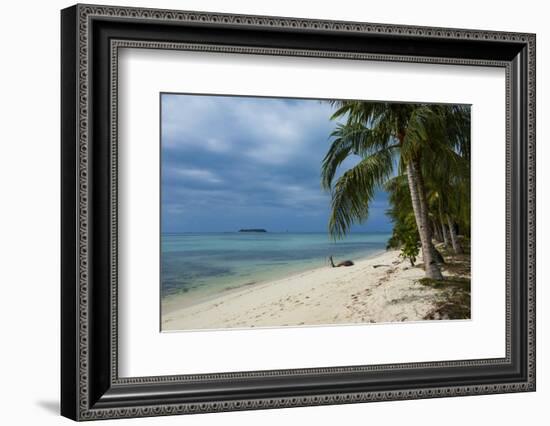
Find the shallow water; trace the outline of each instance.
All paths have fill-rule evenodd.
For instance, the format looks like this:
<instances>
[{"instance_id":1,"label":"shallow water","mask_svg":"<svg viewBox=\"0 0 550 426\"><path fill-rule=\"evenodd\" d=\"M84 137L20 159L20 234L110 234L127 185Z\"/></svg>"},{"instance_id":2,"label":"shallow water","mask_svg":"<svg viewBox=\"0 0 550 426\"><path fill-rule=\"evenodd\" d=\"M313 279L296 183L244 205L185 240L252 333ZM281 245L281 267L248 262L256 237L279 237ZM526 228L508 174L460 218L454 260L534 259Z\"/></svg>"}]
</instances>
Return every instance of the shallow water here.
<instances>
[{"instance_id":1,"label":"shallow water","mask_svg":"<svg viewBox=\"0 0 550 426\"><path fill-rule=\"evenodd\" d=\"M354 260L378 253L384 250L390 235L381 233L359 233L347 236L343 241L332 242L325 233L224 233L190 234L164 234L161 238L161 293L163 302L177 296L179 306L190 304L236 288L283 277L327 264L327 259L331 254L336 262L348 259Z\"/></svg>"}]
</instances>

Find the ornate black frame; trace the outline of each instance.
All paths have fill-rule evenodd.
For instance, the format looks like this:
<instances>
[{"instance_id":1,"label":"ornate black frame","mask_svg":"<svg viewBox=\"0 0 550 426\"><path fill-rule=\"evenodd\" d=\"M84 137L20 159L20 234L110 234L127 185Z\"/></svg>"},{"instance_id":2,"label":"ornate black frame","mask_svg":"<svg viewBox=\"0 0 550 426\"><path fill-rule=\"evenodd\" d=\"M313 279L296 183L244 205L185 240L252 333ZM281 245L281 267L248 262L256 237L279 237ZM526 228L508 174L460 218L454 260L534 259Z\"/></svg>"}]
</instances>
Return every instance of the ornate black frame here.
<instances>
[{"instance_id":1,"label":"ornate black frame","mask_svg":"<svg viewBox=\"0 0 550 426\"><path fill-rule=\"evenodd\" d=\"M535 35L528 34L252 16L82 5L76 5L61 12L62 43L62 152L62 271L61 414L75 420L165 415L175 414L483 394L535 390ZM507 77L507 173L507 260L507 337L505 358L391 365L332 367L317 369L264 371L200 375L118 378L117 357L117 52L120 47L203 50L274 55L294 55L338 58L492 66L505 68Z\"/></svg>"}]
</instances>

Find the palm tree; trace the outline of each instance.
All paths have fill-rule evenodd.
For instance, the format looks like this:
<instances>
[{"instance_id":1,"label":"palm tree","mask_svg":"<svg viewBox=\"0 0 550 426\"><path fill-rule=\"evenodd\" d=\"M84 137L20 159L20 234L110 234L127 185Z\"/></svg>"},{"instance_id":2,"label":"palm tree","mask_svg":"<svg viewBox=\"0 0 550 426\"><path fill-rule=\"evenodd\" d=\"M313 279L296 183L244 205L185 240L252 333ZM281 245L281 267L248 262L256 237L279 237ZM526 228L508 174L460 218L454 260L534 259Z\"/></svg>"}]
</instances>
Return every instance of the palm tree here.
<instances>
[{"instance_id":1,"label":"palm tree","mask_svg":"<svg viewBox=\"0 0 550 426\"><path fill-rule=\"evenodd\" d=\"M455 231L455 224L462 224L463 229L469 229L470 225L470 120L469 107L461 105L452 105L450 106L437 106L445 124L443 137L445 141L443 145L449 148L444 154L439 152L427 151L424 155L423 173L429 183L427 190L429 197L435 206L434 216L438 217L441 226L446 247L448 247L447 229L448 229L454 253L460 255L463 251Z\"/></svg>"},{"instance_id":2,"label":"palm tree","mask_svg":"<svg viewBox=\"0 0 550 426\"><path fill-rule=\"evenodd\" d=\"M384 188L388 193L388 199L390 207L385 213L389 217L393 224L392 235L387 244L387 248L399 248L401 251L401 257L409 258L413 267L418 253L419 237L415 218L409 193L407 177L404 175L399 175L389 179L385 184Z\"/></svg>"},{"instance_id":3,"label":"palm tree","mask_svg":"<svg viewBox=\"0 0 550 426\"><path fill-rule=\"evenodd\" d=\"M423 104L401 104L385 102L337 101L332 103L338 108L330 119L345 118L345 124L339 124L332 134L333 142L322 163L322 186L332 194L331 213L329 221L329 233L335 238L343 237L354 222L363 222L368 216L368 208L376 189L384 184L393 174L396 162L401 171L406 172L411 202L421 243L426 277L433 279L442 279L441 271L433 255L432 232L429 221L425 187L421 164L424 151L442 152L449 149L441 145L445 138L438 137L444 127L444 118L438 108ZM337 169L352 154L361 158L358 164L344 172L333 184Z\"/></svg>"}]
</instances>

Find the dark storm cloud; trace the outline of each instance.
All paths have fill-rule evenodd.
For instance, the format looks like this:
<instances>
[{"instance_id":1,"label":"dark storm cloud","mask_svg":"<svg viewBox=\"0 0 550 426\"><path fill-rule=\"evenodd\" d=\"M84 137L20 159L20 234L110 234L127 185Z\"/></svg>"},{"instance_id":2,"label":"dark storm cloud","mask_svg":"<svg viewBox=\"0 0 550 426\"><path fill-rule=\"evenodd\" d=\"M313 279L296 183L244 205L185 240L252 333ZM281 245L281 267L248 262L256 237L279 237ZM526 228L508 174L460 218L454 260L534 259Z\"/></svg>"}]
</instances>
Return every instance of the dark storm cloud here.
<instances>
[{"instance_id":1,"label":"dark storm cloud","mask_svg":"<svg viewBox=\"0 0 550 426\"><path fill-rule=\"evenodd\" d=\"M329 120L332 108L329 104L313 100L300 100L164 94L162 98L162 215L164 232L184 232L233 231L243 227L260 227L275 231L313 232L326 230L330 197L320 189L320 164L329 144L329 136L335 124ZM387 231L390 227L384 213L387 206L385 193L379 193L371 207L369 222L358 229ZM348 160L348 167L354 161Z\"/></svg>"}]
</instances>

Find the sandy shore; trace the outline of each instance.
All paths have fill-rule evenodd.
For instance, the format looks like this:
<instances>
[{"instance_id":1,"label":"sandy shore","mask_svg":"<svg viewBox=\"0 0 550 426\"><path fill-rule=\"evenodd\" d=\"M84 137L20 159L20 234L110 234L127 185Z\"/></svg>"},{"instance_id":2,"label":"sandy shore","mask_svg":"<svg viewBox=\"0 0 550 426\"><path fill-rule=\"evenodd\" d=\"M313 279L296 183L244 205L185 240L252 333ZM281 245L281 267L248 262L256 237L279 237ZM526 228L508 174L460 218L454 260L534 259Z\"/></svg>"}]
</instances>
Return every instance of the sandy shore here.
<instances>
[{"instance_id":1,"label":"sandy shore","mask_svg":"<svg viewBox=\"0 0 550 426\"><path fill-rule=\"evenodd\" d=\"M234 290L222 296L188 307L171 310L162 317L162 331L179 330L291 326L406 321L422 320L435 306L442 290L419 284L417 280L424 276L423 269L410 266L409 262L401 259L397 250L388 252L356 262L354 266L337 268L323 267L274 281Z\"/></svg>"}]
</instances>

